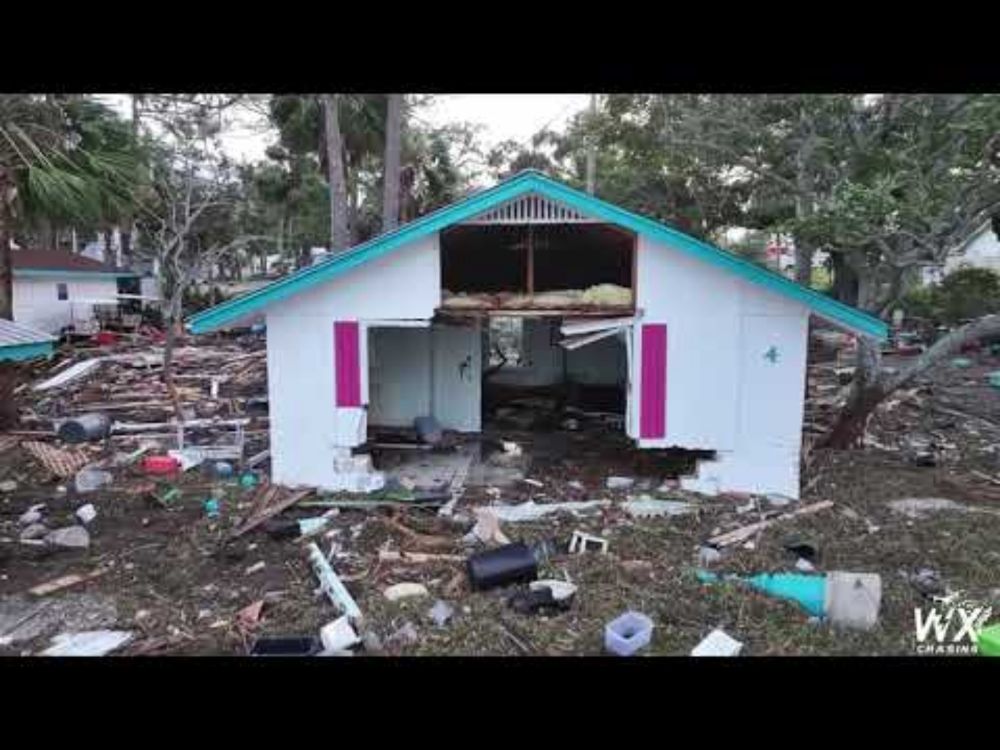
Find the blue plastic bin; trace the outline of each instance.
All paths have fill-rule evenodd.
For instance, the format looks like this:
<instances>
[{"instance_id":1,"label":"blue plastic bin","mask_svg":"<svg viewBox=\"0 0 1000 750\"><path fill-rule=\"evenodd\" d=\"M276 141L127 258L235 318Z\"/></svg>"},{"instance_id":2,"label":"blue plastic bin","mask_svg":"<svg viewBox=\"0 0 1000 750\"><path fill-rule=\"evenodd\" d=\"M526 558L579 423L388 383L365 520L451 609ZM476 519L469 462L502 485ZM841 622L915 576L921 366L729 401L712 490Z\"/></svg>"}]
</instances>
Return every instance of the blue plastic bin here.
<instances>
[{"instance_id":1,"label":"blue plastic bin","mask_svg":"<svg viewBox=\"0 0 1000 750\"><path fill-rule=\"evenodd\" d=\"M650 618L643 614L636 612L627 612L605 625L605 647L608 652L621 656L630 656L650 643L654 623Z\"/></svg>"}]
</instances>

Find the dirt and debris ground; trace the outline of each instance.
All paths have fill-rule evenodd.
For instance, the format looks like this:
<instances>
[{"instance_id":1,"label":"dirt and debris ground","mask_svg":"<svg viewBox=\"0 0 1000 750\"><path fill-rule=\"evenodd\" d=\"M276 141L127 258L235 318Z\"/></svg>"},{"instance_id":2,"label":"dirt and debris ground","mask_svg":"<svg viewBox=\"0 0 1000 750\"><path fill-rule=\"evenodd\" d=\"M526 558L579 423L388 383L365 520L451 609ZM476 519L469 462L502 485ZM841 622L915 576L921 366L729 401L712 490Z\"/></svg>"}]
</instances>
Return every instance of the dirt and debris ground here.
<instances>
[{"instance_id":1,"label":"dirt and debris ground","mask_svg":"<svg viewBox=\"0 0 1000 750\"><path fill-rule=\"evenodd\" d=\"M475 549L460 541L472 525L440 518L434 509L341 509L326 532L312 538L326 554L336 544L331 562L365 614L366 629L378 636L386 655L601 655L605 623L627 610L643 612L656 622L652 642L644 655L685 655L716 626L744 643L744 655L914 655L914 609L930 603L909 581L921 568L936 571L948 588L1000 606L1000 472L996 450L1000 436L1000 391L987 384L986 373L1000 368L1000 358L972 353L970 368L942 365L884 406L869 427L867 447L849 451L808 451L803 472L804 495L798 505L831 499L834 508L776 524L756 536L753 550L734 544L710 568L717 572L794 571L796 559L783 548L790 540L806 541L818 548L817 569L879 573L884 587L879 624L872 632L841 631L813 622L797 606L732 584L705 586L695 578L699 548L711 535L758 520L746 497L702 497L662 487L679 469L666 456L632 450L612 425L582 420L579 429L527 432L498 426L484 438L480 461L504 463L498 439L520 443L525 457L501 486L467 485L455 512L469 516L472 507L488 504L606 499L614 503L592 515L547 517L537 522L500 524L513 540L568 539L576 529L608 539L609 553L557 554L542 567L539 577L569 580L579 587L570 611L549 616L516 614L504 601L511 590L471 592L463 563L379 563L380 548L465 556ZM0 654L34 654L44 649L57 632L108 627L135 631L136 637L120 654L242 655L262 635L313 635L338 615L329 601L315 593L317 582L306 557L304 540L275 540L263 528L225 544L226 534L246 516L256 489L194 469L178 477L149 478L137 464L114 470L114 483L85 495L76 492L73 481L52 477L11 440L0 441ZM18 517L32 505L46 503L49 528L73 524L73 510L89 501L97 510L86 551L20 545ZM635 520L620 508L622 500L641 494L695 502L695 514ZM822 424L829 414L835 379L828 365L814 368L809 423ZM907 497L951 499L966 508L913 518L891 511L886 502ZM243 381L208 410L229 418L247 412L240 401L264 390ZM32 597L29 588L64 575L104 571L90 581L48 596ZM106 402L118 376L123 390L136 391L136 382L112 371L58 397L69 404L80 389L98 389ZM381 591L404 580L422 583L431 595L389 603ZM114 439L85 446L97 458L129 450L135 443ZM239 626L237 612L260 599L266 601L257 626ZM421 534L446 538L446 546L421 547L386 518ZM450 622L438 628L427 614L438 598L455 608ZM607 476L634 476L638 485L628 490L606 490ZM215 491L221 502L221 517L208 518L202 504ZM281 519L316 517L323 509L294 506ZM40 431L53 403L36 405L37 422L26 429ZM172 488L181 490L165 507L151 498ZM415 640L401 635L408 622L417 631ZM189 387L209 379L192 371ZM231 344L212 343L231 358Z\"/></svg>"}]
</instances>

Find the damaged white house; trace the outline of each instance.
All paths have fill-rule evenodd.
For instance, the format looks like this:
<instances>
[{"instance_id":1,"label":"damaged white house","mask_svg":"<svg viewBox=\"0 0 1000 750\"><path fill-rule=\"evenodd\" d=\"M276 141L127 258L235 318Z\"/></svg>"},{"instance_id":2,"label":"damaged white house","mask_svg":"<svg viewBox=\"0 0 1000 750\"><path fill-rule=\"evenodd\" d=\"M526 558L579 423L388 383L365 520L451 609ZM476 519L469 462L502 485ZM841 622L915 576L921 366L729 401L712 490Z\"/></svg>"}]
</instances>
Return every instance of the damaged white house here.
<instances>
[{"instance_id":1,"label":"damaged white house","mask_svg":"<svg viewBox=\"0 0 1000 750\"><path fill-rule=\"evenodd\" d=\"M884 339L887 326L877 319L679 231L573 189L534 171L529 171L245 295L195 315L187 323L193 334L266 320L272 477L279 484L337 488L347 452L366 443L372 427L411 426L415 417L431 414L444 428L473 433L483 430L484 401L492 388L568 384L616 391L624 430L640 449L680 448L711 453L681 485L691 490L773 492L798 497L809 316L818 316L854 334ZM519 320L521 359L508 367L490 354L495 322Z\"/></svg>"}]
</instances>

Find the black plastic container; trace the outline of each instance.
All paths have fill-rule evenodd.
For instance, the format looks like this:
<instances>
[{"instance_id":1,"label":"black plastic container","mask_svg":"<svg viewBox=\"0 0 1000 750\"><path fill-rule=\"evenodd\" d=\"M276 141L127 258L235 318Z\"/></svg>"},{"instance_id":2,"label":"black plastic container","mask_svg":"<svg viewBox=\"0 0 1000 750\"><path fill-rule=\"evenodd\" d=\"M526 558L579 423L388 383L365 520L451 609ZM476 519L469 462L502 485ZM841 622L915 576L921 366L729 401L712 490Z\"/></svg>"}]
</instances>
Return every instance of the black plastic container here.
<instances>
[{"instance_id":1,"label":"black plastic container","mask_svg":"<svg viewBox=\"0 0 1000 750\"><path fill-rule=\"evenodd\" d=\"M321 644L317 638L306 636L297 637L293 636L287 637L262 637L256 640L250 652L250 656L313 656L322 650Z\"/></svg>"},{"instance_id":2,"label":"black plastic container","mask_svg":"<svg viewBox=\"0 0 1000 750\"><path fill-rule=\"evenodd\" d=\"M522 543L513 543L502 547L473 555L467 561L470 582L473 589L482 590L519 582L533 581L537 579L538 561L535 553L529 546Z\"/></svg>"},{"instance_id":3,"label":"black plastic container","mask_svg":"<svg viewBox=\"0 0 1000 750\"><path fill-rule=\"evenodd\" d=\"M109 433L111 421L107 415L99 413L89 413L65 420L58 429L58 437L65 442L74 444L106 438Z\"/></svg>"}]
</instances>

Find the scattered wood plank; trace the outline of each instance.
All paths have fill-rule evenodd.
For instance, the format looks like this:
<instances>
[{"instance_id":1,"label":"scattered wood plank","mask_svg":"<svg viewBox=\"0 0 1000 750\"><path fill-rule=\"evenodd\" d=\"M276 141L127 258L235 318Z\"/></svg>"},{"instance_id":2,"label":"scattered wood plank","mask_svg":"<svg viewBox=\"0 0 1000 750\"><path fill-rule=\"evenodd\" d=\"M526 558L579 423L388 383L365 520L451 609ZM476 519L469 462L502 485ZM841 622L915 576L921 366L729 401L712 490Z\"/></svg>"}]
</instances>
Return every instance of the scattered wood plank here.
<instances>
[{"instance_id":1,"label":"scattered wood plank","mask_svg":"<svg viewBox=\"0 0 1000 750\"><path fill-rule=\"evenodd\" d=\"M253 468L262 463L270 457L270 449L266 449L250 457L246 463L246 468Z\"/></svg>"},{"instance_id":2,"label":"scattered wood plank","mask_svg":"<svg viewBox=\"0 0 1000 750\"><path fill-rule=\"evenodd\" d=\"M72 587L84 582L92 580L103 575L107 572L106 569L97 569L88 574L69 574L46 582L29 589L30 594L38 597L43 596Z\"/></svg>"},{"instance_id":3,"label":"scattered wood plank","mask_svg":"<svg viewBox=\"0 0 1000 750\"><path fill-rule=\"evenodd\" d=\"M90 462L91 458L85 451L78 449L69 449L61 450L45 443L34 441L26 441L21 443L21 447L25 450L51 473L61 478L67 478L74 475L78 470Z\"/></svg>"},{"instance_id":4,"label":"scattered wood plank","mask_svg":"<svg viewBox=\"0 0 1000 750\"><path fill-rule=\"evenodd\" d=\"M453 546L453 541L445 537L423 534L415 531L409 528L395 519L383 517L377 519L382 523L403 534L414 544L421 547L430 548L449 548Z\"/></svg>"},{"instance_id":5,"label":"scattered wood plank","mask_svg":"<svg viewBox=\"0 0 1000 750\"><path fill-rule=\"evenodd\" d=\"M413 552L402 552L386 550L380 550L379 555L379 561L390 562L409 563L420 564L438 562L460 563L465 562L465 557L459 555L437 554L433 554Z\"/></svg>"},{"instance_id":6,"label":"scattered wood plank","mask_svg":"<svg viewBox=\"0 0 1000 750\"><path fill-rule=\"evenodd\" d=\"M103 358L99 357L79 362L34 387L34 391L43 391L62 386L67 384L81 377L92 370L100 364Z\"/></svg>"},{"instance_id":7,"label":"scattered wood plank","mask_svg":"<svg viewBox=\"0 0 1000 750\"><path fill-rule=\"evenodd\" d=\"M20 441L19 437L7 433L0 436L0 453L3 453L17 445Z\"/></svg>"},{"instance_id":8,"label":"scattered wood plank","mask_svg":"<svg viewBox=\"0 0 1000 750\"><path fill-rule=\"evenodd\" d=\"M313 487L305 490L294 492L282 499L277 499L268 503L266 507L262 508L255 517L251 516L247 521L231 533L229 539L237 538L256 528L272 517L285 510L314 492ZM285 489L279 487L275 497L279 497Z\"/></svg>"},{"instance_id":9,"label":"scattered wood plank","mask_svg":"<svg viewBox=\"0 0 1000 750\"><path fill-rule=\"evenodd\" d=\"M995 485L1000 485L1000 479L996 478L978 470L970 470L972 474L981 478Z\"/></svg>"},{"instance_id":10,"label":"scattered wood plank","mask_svg":"<svg viewBox=\"0 0 1000 750\"><path fill-rule=\"evenodd\" d=\"M814 513L831 507L835 504L831 501L821 501L803 507L791 512L783 514L775 518L754 523L713 537L708 540L708 544L717 547L724 547L743 542L758 532L776 523L795 517Z\"/></svg>"}]
</instances>

